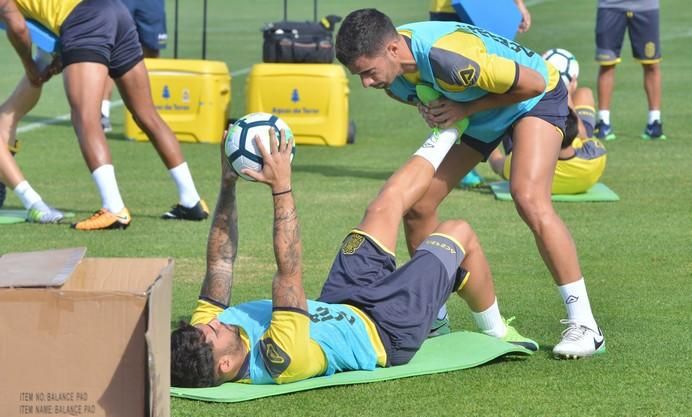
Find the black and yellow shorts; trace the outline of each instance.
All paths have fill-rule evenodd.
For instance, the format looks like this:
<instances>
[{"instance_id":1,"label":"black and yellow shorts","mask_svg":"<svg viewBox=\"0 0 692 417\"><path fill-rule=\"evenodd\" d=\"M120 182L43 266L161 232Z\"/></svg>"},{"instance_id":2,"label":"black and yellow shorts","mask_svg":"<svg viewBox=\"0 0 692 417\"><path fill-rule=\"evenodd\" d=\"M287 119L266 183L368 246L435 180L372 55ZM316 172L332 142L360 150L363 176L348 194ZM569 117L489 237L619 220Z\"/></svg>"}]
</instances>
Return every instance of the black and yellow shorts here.
<instances>
[{"instance_id":1,"label":"black and yellow shorts","mask_svg":"<svg viewBox=\"0 0 692 417\"><path fill-rule=\"evenodd\" d=\"M346 237L337 255L319 298L322 302L353 305L367 314L375 324L386 352L389 365L407 364L428 336L430 328L438 311L447 300L450 294L463 286L469 274L459 266L464 256L464 251L458 242L446 235L432 234L419 247L409 262L397 269L394 254L390 253L372 237L356 229Z\"/></svg>"}]
</instances>

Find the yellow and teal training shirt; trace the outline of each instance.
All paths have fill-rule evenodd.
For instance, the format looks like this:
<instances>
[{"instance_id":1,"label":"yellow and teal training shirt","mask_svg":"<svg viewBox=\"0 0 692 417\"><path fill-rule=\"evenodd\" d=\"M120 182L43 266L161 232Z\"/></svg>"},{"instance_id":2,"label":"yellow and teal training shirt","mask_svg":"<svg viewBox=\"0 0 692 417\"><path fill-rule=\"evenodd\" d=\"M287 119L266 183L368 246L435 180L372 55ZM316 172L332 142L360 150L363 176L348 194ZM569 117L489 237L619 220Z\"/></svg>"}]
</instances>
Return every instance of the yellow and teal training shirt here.
<instances>
[{"instance_id":1,"label":"yellow and teal training shirt","mask_svg":"<svg viewBox=\"0 0 692 417\"><path fill-rule=\"evenodd\" d=\"M386 354L374 324L369 317L357 308L341 304L330 304L308 300L308 312L291 308L273 308L271 300L257 300L224 309L200 299L190 324L207 323L216 317L223 323L237 326L242 330L241 336L250 354L248 375L237 382L258 384L287 383L347 370L371 370L378 366L387 366Z\"/></svg>"},{"instance_id":2,"label":"yellow and teal training shirt","mask_svg":"<svg viewBox=\"0 0 692 417\"><path fill-rule=\"evenodd\" d=\"M420 82L430 85L447 98L459 102L468 102L479 99L488 94L502 94L508 92L517 82L520 65L533 69L543 76L546 86L544 93L518 103L473 114L469 118L470 124L466 131L468 135L487 143L494 141L502 135L512 123L535 106L545 93L555 88L560 80L559 72L537 53L515 42L475 26L456 22L418 22L397 27L399 32L409 44L417 66L417 72L398 76L386 92L399 100L411 103L415 102L415 85Z\"/></svg>"},{"instance_id":3,"label":"yellow and teal training shirt","mask_svg":"<svg viewBox=\"0 0 692 417\"><path fill-rule=\"evenodd\" d=\"M20 11L25 18L37 21L57 36L60 36L60 29L63 23L72 11L82 0L15 0Z\"/></svg>"}]
</instances>

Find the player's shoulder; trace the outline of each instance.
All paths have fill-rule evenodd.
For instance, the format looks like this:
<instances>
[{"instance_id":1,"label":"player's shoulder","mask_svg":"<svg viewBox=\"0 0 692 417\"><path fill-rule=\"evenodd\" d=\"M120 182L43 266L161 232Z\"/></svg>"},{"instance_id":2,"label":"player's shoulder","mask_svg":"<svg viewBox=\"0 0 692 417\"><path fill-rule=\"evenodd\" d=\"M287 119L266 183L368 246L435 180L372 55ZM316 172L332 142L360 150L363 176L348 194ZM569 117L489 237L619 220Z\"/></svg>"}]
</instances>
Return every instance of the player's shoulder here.
<instances>
[{"instance_id":1,"label":"player's shoulder","mask_svg":"<svg viewBox=\"0 0 692 417\"><path fill-rule=\"evenodd\" d=\"M470 33L462 31L456 31L443 36L436 41L430 51L429 58L433 76L448 90L455 91L475 85L481 72L481 62L485 61L482 56L486 52L483 42L476 36Z\"/></svg>"}]
</instances>

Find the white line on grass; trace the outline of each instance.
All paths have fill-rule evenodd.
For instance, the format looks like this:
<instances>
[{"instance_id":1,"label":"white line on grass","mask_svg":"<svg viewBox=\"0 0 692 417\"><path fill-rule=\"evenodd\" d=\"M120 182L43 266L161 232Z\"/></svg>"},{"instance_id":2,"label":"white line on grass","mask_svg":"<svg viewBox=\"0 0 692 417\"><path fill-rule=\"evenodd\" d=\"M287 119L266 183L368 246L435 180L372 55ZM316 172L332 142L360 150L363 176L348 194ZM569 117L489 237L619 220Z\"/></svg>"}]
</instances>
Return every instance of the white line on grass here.
<instances>
[{"instance_id":1,"label":"white line on grass","mask_svg":"<svg viewBox=\"0 0 692 417\"><path fill-rule=\"evenodd\" d=\"M25 133L37 129L62 122L70 119L71 117L70 113L62 115L52 118L48 118L32 123L22 126L17 128L17 133ZM247 67L230 73L231 77L242 75L249 73L252 67ZM118 100L111 103L111 108L115 108L119 107L123 105L123 100Z\"/></svg>"},{"instance_id":2,"label":"white line on grass","mask_svg":"<svg viewBox=\"0 0 692 417\"><path fill-rule=\"evenodd\" d=\"M671 40L689 37L692 37L692 30L688 30L686 31L679 31L667 34L662 36L660 40Z\"/></svg>"}]
</instances>

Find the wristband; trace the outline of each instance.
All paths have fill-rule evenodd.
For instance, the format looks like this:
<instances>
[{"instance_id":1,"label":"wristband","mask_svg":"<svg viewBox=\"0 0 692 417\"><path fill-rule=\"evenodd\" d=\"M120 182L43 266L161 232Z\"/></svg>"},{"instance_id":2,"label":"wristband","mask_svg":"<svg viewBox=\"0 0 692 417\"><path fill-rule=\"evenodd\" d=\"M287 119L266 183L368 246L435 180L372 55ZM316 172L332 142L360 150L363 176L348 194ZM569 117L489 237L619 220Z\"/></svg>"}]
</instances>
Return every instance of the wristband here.
<instances>
[{"instance_id":1,"label":"wristband","mask_svg":"<svg viewBox=\"0 0 692 417\"><path fill-rule=\"evenodd\" d=\"M284 194L291 193L292 191L292 189L290 187L289 189L284 191L278 192L272 192L272 196L279 196Z\"/></svg>"}]
</instances>

